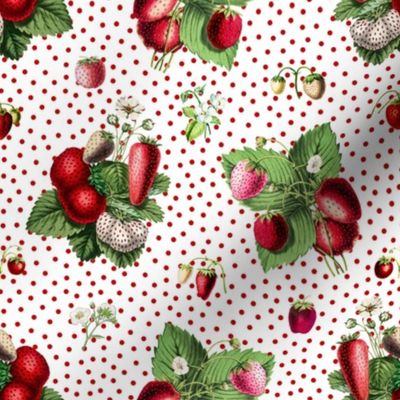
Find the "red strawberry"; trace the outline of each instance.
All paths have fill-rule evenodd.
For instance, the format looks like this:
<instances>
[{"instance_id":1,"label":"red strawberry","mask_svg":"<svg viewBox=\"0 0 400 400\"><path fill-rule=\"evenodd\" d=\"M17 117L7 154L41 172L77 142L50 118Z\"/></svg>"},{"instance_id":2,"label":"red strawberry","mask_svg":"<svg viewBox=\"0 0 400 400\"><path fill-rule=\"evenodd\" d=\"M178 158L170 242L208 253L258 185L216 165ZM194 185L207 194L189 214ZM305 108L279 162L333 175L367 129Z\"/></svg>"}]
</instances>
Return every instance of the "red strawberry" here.
<instances>
[{"instance_id":1,"label":"red strawberry","mask_svg":"<svg viewBox=\"0 0 400 400\"><path fill-rule=\"evenodd\" d=\"M207 31L208 39L214 48L221 50L224 50L233 46L239 41L242 29L242 21L241 16L226 8L222 8L214 13L211 17L207 25Z\"/></svg>"},{"instance_id":2,"label":"red strawberry","mask_svg":"<svg viewBox=\"0 0 400 400\"><path fill-rule=\"evenodd\" d=\"M313 304L304 300L299 300L294 303L290 309L289 314L289 322L290 328L293 333L301 333L305 334L309 332L313 327L315 323L317 316L315 309Z\"/></svg>"},{"instance_id":3,"label":"red strawberry","mask_svg":"<svg viewBox=\"0 0 400 400\"><path fill-rule=\"evenodd\" d=\"M47 381L50 374L49 367L44 357L39 352L32 348L27 346L24 346L17 349L17 359L13 362L11 364L10 372L13 378L13 381L22 383L30 387L36 391L42 388Z\"/></svg>"},{"instance_id":4,"label":"red strawberry","mask_svg":"<svg viewBox=\"0 0 400 400\"><path fill-rule=\"evenodd\" d=\"M76 187L67 193L61 194L59 192L59 198L65 212L69 219L79 224L87 224L96 222L100 216L106 209L106 198L98 193L95 188L87 184L84 184Z\"/></svg>"},{"instance_id":5,"label":"red strawberry","mask_svg":"<svg viewBox=\"0 0 400 400\"><path fill-rule=\"evenodd\" d=\"M347 224L343 224L329 219L320 221L316 223L316 241L315 248L321 252L332 256L335 255L341 255L343 252L352 250L355 240L358 238L359 232L357 223Z\"/></svg>"},{"instance_id":6,"label":"red strawberry","mask_svg":"<svg viewBox=\"0 0 400 400\"><path fill-rule=\"evenodd\" d=\"M32 388L29 387L22 383L17 382L13 381L6 385L0 394L0 400L30 400L35 399L35 393Z\"/></svg>"},{"instance_id":7,"label":"red strawberry","mask_svg":"<svg viewBox=\"0 0 400 400\"><path fill-rule=\"evenodd\" d=\"M180 394L176 390L169 382L163 381L153 381L146 384L139 395L138 400L180 400Z\"/></svg>"},{"instance_id":8,"label":"red strawberry","mask_svg":"<svg viewBox=\"0 0 400 400\"><path fill-rule=\"evenodd\" d=\"M392 393L392 400L400 400L400 389L398 389L396 390Z\"/></svg>"},{"instance_id":9,"label":"red strawberry","mask_svg":"<svg viewBox=\"0 0 400 400\"><path fill-rule=\"evenodd\" d=\"M180 32L180 25L178 21L170 17L165 17L161 19L153 22L145 22L139 21L137 29L138 29L138 33L142 38L145 46L153 49L158 52L167 53L174 50L175 52L181 46L179 30Z\"/></svg>"},{"instance_id":10,"label":"red strawberry","mask_svg":"<svg viewBox=\"0 0 400 400\"><path fill-rule=\"evenodd\" d=\"M129 184L130 200L133 205L141 205L145 200L152 186L157 173L161 158L161 154L156 141L154 139L142 137L139 143L135 143L130 149L128 165L129 169Z\"/></svg>"},{"instance_id":11,"label":"red strawberry","mask_svg":"<svg viewBox=\"0 0 400 400\"><path fill-rule=\"evenodd\" d=\"M24 260L20 257L19 256L15 256L15 257L10 258L7 263L7 266L10 273L14 275L18 275L22 274L25 270L26 264Z\"/></svg>"},{"instance_id":12,"label":"red strawberry","mask_svg":"<svg viewBox=\"0 0 400 400\"><path fill-rule=\"evenodd\" d=\"M361 206L357 196L352 187L344 178L329 178L325 179L315 194L315 198L318 208L328 217L335 221L343 223L351 223L355 222L361 218Z\"/></svg>"},{"instance_id":13,"label":"red strawberry","mask_svg":"<svg viewBox=\"0 0 400 400\"><path fill-rule=\"evenodd\" d=\"M106 71L105 67L104 62L96 57L92 57L81 59L77 64L75 70L76 83L81 86L85 88L92 89L97 88L103 84L106 76Z\"/></svg>"},{"instance_id":14,"label":"red strawberry","mask_svg":"<svg viewBox=\"0 0 400 400\"><path fill-rule=\"evenodd\" d=\"M36 9L38 0L0 0L0 13L3 19L14 22L18 22L23 21L29 18L33 14Z\"/></svg>"},{"instance_id":15,"label":"red strawberry","mask_svg":"<svg viewBox=\"0 0 400 400\"><path fill-rule=\"evenodd\" d=\"M368 400L369 394L369 375L368 352L368 346L362 339L357 339L357 334L349 337L343 337L338 350L338 358L343 376L350 391L355 400Z\"/></svg>"},{"instance_id":16,"label":"red strawberry","mask_svg":"<svg viewBox=\"0 0 400 400\"><path fill-rule=\"evenodd\" d=\"M12 127L12 115L4 109L0 108L0 140L6 137L10 131Z\"/></svg>"},{"instance_id":17,"label":"red strawberry","mask_svg":"<svg viewBox=\"0 0 400 400\"><path fill-rule=\"evenodd\" d=\"M197 296L204 300L208 299L216 283L217 275L214 269L199 269L196 278Z\"/></svg>"},{"instance_id":18,"label":"red strawberry","mask_svg":"<svg viewBox=\"0 0 400 400\"><path fill-rule=\"evenodd\" d=\"M134 12L133 17L138 19L142 22L151 22L162 19L168 15L172 11L176 4L178 0L135 0L134 5Z\"/></svg>"},{"instance_id":19,"label":"red strawberry","mask_svg":"<svg viewBox=\"0 0 400 400\"><path fill-rule=\"evenodd\" d=\"M389 125L395 129L400 129L400 100L396 99L391 102L390 103L386 108L386 117L389 124Z\"/></svg>"},{"instance_id":20,"label":"red strawberry","mask_svg":"<svg viewBox=\"0 0 400 400\"><path fill-rule=\"evenodd\" d=\"M260 396L265 393L265 388L267 384L267 377L266 372L262 365L258 362L254 361L249 361L239 368L231 372L229 376L229 379L232 385L238 392L251 396Z\"/></svg>"},{"instance_id":21,"label":"red strawberry","mask_svg":"<svg viewBox=\"0 0 400 400\"><path fill-rule=\"evenodd\" d=\"M278 251L282 249L286 244L288 240L289 236L289 227L284 217L280 214L276 214L272 216L267 215L258 217L254 224L254 232L255 238L258 244L262 247L270 251Z\"/></svg>"},{"instance_id":22,"label":"red strawberry","mask_svg":"<svg viewBox=\"0 0 400 400\"><path fill-rule=\"evenodd\" d=\"M384 256L382 256L376 263L374 268L375 274L378 278L382 279L386 278L392 274L394 267L392 258Z\"/></svg>"},{"instance_id":23,"label":"red strawberry","mask_svg":"<svg viewBox=\"0 0 400 400\"><path fill-rule=\"evenodd\" d=\"M58 156L55 158L51 168L50 175L52 183L57 189L64 190L72 189L73 187L87 183L90 173L90 168L82 159L84 150L76 148L68 148Z\"/></svg>"},{"instance_id":24,"label":"red strawberry","mask_svg":"<svg viewBox=\"0 0 400 400\"><path fill-rule=\"evenodd\" d=\"M399 12L400 12L400 0L392 0L392 8Z\"/></svg>"}]
</instances>

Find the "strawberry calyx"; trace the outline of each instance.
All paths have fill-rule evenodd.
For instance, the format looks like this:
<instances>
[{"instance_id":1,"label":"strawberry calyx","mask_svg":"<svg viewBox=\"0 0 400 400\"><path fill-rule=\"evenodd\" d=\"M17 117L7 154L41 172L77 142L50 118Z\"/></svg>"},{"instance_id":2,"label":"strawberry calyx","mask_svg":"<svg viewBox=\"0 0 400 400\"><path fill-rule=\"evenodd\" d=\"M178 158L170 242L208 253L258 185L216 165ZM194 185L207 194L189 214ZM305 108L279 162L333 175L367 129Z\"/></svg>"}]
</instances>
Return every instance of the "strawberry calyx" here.
<instances>
[{"instance_id":1,"label":"strawberry calyx","mask_svg":"<svg viewBox=\"0 0 400 400\"><path fill-rule=\"evenodd\" d=\"M111 141L115 140L114 139L114 135L111 133L107 131L103 130L101 130L101 137L106 140Z\"/></svg>"},{"instance_id":2,"label":"strawberry calyx","mask_svg":"<svg viewBox=\"0 0 400 400\"><path fill-rule=\"evenodd\" d=\"M198 273L204 276L209 277L215 277L217 275L215 269L211 268L199 268L198 271Z\"/></svg>"},{"instance_id":3,"label":"strawberry calyx","mask_svg":"<svg viewBox=\"0 0 400 400\"><path fill-rule=\"evenodd\" d=\"M379 265L387 265L393 262L393 258L387 256L384 256L380 257L378 261Z\"/></svg>"},{"instance_id":4,"label":"strawberry calyx","mask_svg":"<svg viewBox=\"0 0 400 400\"><path fill-rule=\"evenodd\" d=\"M397 328L395 326L391 326L393 327L388 328L383 331L383 336L390 336L394 334Z\"/></svg>"},{"instance_id":5,"label":"strawberry calyx","mask_svg":"<svg viewBox=\"0 0 400 400\"><path fill-rule=\"evenodd\" d=\"M147 137L143 135L142 134L139 138L139 142L143 144L147 144L156 146L160 146L162 145L157 142L157 139L151 137Z\"/></svg>"},{"instance_id":6,"label":"strawberry calyx","mask_svg":"<svg viewBox=\"0 0 400 400\"><path fill-rule=\"evenodd\" d=\"M314 82L315 81L323 81L324 79L322 75L318 73L312 73L308 75L304 78L304 83L310 84Z\"/></svg>"},{"instance_id":7,"label":"strawberry calyx","mask_svg":"<svg viewBox=\"0 0 400 400\"><path fill-rule=\"evenodd\" d=\"M222 6L216 10L216 13L223 13L226 18L238 16L240 16L240 14L231 8L230 7Z\"/></svg>"},{"instance_id":8,"label":"strawberry calyx","mask_svg":"<svg viewBox=\"0 0 400 400\"><path fill-rule=\"evenodd\" d=\"M192 271L193 269L193 267L191 265L187 264L182 264L178 267L182 270L187 271Z\"/></svg>"},{"instance_id":9,"label":"strawberry calyx","mask_svg":"<svg viewBox=\"0 0 400 400\"><path fill-rule=\"evenodd\" d=\"M300 299L293 303L293 307L295 310L300 312L301 311L313 310L314 308L314 304L311 302L306 301L306 299Z\"/></svg>"},{"instance_id":10,"label":"strawberry calyx","mask_svg":"<svg viewBox=\"0 0 400 400\"><path fill-rule=\"evenodd\" d=\"M359 332L355 332L355 333L348 335L342 335L341 338L340 342L337 342L340 344L349 343L354 341L358 339L359 339L360 334Z\"/></svg>"},{"instance_id":11,"label":"strawberry calyx","mask_svg":"<svg viewBox=\"0 0 400 400\"><path fill-rule=\"evenodd\" d=\"M10 365L2 361L0 361L0 391L2 391L6 385L12 381L12 376L10 372Z\"/></svg>"},{"instance_id":12,"label":"strawberry calyx","mask_svg":"<svg viewBox=\"0 0 400 400\"><path fill-rule=\"evenodd\" d=\"M283 77L279 75L277 75L273 77L272 80L273 82L277 82L281 83L286 82L286 79Z\"/></svg>"},{"instance_id":13,"label":"strawberry calyx","mask_svg":"<svg viewBox=\"0 0 400 400\"><path fill-rule=\"evenodd\" d=\"M95 64L101 61L100 58L96 57L97 56L94 56L90 57L84 57L79 60L78 63L80 65Z\"/></svg>"},{"instance_id":14,"label":"strawberry calyx","mask_svg":"<svg viewBox=\"0 0 400 400\"><path fill-rule=\"evenodd\" d=\"M247 160L243 160L247 163L245 169L248 172L255 172L259 175L262 175L266 173L260 166L259 168L259 162L262 160L253 161Z\"/></svg>"}]
</instances>

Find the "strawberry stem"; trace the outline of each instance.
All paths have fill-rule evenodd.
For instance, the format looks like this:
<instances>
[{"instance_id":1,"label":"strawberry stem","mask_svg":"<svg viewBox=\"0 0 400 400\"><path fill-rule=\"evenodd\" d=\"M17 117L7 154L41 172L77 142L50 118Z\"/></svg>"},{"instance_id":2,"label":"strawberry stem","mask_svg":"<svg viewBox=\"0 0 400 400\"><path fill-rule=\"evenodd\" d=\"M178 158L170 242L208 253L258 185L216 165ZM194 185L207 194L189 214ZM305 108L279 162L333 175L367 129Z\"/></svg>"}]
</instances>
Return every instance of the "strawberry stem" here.
<instances>
[{"instance_id":1,"label":"strawberry stem","mask_svg":"<svg viewBox=\"0 0 400 400\"><path fill-rule=\"evenodd\" d=\"M0 260L0 273L2 273L4 264L6 263L8 259L12 258L19 261L23 261L23 258L19 257L18 252L19 252L23 249L18 245L12 245L8 247L2 252L2 254ZM13 252L12 249L16 249Z\"/></svg>"},{"instance_id":2,"label":"strawberry stem","mask_svg":"<svg viewBox=\"0 0 400 400\"><path fill-rule=\"evenodd\" d=\"M377 108L378 110L379 108L378 114L389 104L392 99L389 96L389 100L384 103L385 104L378 107L379 102L381 101L383 97L390 93L394 93L397 97L400 102L400 92L399 92L395 90L390 90L388 91L387 91L380 96L376 102L371 113L372 116Z\"/></svg>"}]
</instances>

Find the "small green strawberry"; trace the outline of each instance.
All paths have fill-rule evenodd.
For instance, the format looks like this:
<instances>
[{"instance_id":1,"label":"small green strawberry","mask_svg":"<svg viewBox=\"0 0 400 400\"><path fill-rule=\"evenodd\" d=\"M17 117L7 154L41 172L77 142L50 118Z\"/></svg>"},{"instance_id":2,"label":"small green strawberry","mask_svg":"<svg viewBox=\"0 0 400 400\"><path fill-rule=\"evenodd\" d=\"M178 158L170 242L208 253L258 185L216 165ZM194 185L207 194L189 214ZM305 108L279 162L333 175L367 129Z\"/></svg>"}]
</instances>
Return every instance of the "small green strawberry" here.
<instances>
[{"instance_id":1,"label":"small green strawberry","mask_svg":"<svg viewBox=\"0 0 400 400\"><path fill-rule=\"evenodd\" d=\"M114 144L114 138L112 134L108 132L104 131L95 131L90 137L88 141L84 150L83 157L83 161L87 164L92 164L97 163L103 161L109 157L113 153L115 145Z\"/></svg>"},{"instance_id":2,"label":"small green strawberry","mask_svg":"<svg viewBox=\"0 0 400 400\"><path fill-rule=\"evenodd\" d=\"M286 81L283 77L279 76L276 76L272 78L271 84L271 88L274 93L279 95L283 93L285 89L286 85Z\"/></svg>"},{"instance_id":3,"label":"small green strawberry","mask_svg":"<svg viewBox=\"0 0 400 400\"><path fill-rule=\"evenodd\" d=\"M392 355L397 358L400 358L400 327L391 327L393 328L386 329L383 334L383 338L382 343L385 350Z\"/></svg>"}]
</instances>

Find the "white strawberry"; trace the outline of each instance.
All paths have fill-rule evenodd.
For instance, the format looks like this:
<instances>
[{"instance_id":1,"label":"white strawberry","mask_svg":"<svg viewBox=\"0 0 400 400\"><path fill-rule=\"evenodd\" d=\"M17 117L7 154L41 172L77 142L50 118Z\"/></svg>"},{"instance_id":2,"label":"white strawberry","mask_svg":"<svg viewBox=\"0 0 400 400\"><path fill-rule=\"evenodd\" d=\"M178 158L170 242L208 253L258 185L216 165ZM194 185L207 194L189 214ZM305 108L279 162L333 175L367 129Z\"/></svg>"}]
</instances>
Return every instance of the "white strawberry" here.
<instances>
[{"instance_id":1,"label":"white strawberry","mask_svg":"<svg viewBox=\"0 0 400 400\"><path fill-rule=\"evenodd\" d=\"M179 266L178 275L178 281L181 285L182 284L186 283L192 274L193 270L193 266L187 264L183 264Z\"/></svg>"},{"instance_id":2,"label":"white strawberry","mask_svg":"<svg viewBox=\"0 0 400 400\"><path fill-rule=\"evenodd\" d=\"M123 222L112 216L111 214L104 212L99 218L96 224L96 232L99 239L110 246L114 250L124 253L130 252L144 245L147 239L148 231L147 227L143 223L139 221Z\"/></svg>"},{"instance_id":3,"label":"white strawberry","mask_svg":"<svg viewBox=\"0 0 400 400\"><path fill-rule=\"evenodd\" d=\"M364 48L367 43L367 41L368 35L371 30L373 26L373 22L366 20L357 20L352 26L350 30L350 33L352 38L356 44Z\"/></svg>"},{"instance_id":4,"label":"white strawberry","mask_svg":"<svg viewBox=\"0 0 400 400\"><path fill-rule=\"evenodd\" d=\"M11 338L4 330L0 330L0 360L6 362L12 362L16 360L17 356L16 350Z\"/></svg>"},{"instance_id":5,"label":"white strawberry","mask_svg":"<svg viewBox=\"0 0 400 400\"><path fill-rule=\"evenodd\" d=\"M394 9L391 9L382 19L385 24L387 28L390 40L392 40L396 38L400 35L400 13Z\"/></svg>"},{"instance_id":6,"label":"white strawberry","mask_svg":"<svg viewBox=\"0 0 400 400\"><path fill-rule=\"evenodd\" d=\"M234 388L240 393L252 396L260 396L265 392L265 388L267 383L267 378L265 370L259 362L254 361L250 361L245 364L241 367L231 372L229 376L230 381Z\"/></svg>"},{"instance_id":7,"label":"white strawberry","mask_svg":"<svg viewBox=\"0 0 400 400\"><path fill-rule=\"evenodd\" d=\"M373 25L372 29L369 31L365 46L364 47L369 50L378 50L383 48L390 42L390 38L388 29L382 19L376 21Z\"/></svg>"},{"instance_id":8,"label":"white strawberry","mask_svg":"<svg viewBox=\"0 0 400 400\"><path fill-rule=\"evenodd\" d=\"M114 144L114 138L112 134L108 132L104 131L95 131L90 137L85 147L83 155L83 161L88 164L92 164L100 162L105 160L113 153L115 145Z\"/></svg>"},{"instance_id":9,"label":"white strawberry","mask_svg":"<svg viewBox=\"0 0 400 400\"><path fill-rule=\"evenodd\" d=\"M398 358L400 358L400 327L394 327L388 329L384 331L382 343L385 350L390 354Z\"/></svg>"},{"instance_id":10,"label":"white strawberry","mask_svg":"<svg viewBox=\"0 0 400 400\"><path fill-rule=\"evenodd\" d=\"M261 193L265 186L268 180L267 175L263 172L256 169L252 168L248 161L242 160L234 167L231 173L230 184L233 196L238 200L243 200L251 198L256 196Z\"/></svg>"}]
</instances>

